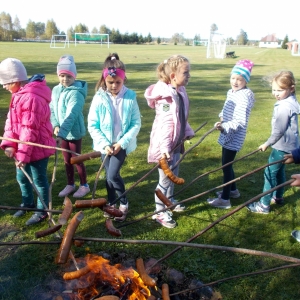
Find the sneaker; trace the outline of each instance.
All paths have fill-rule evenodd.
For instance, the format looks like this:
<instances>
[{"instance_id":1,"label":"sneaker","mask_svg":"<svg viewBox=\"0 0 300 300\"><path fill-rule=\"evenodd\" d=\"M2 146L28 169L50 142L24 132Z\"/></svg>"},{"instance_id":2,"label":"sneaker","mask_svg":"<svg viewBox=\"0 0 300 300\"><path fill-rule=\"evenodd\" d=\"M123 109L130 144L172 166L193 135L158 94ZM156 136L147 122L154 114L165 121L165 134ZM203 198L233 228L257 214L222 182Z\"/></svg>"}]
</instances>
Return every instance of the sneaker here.
<instances>
[{"instance_id":1,"label":"sneaker","mask_svg":"<svg viewBox=\"0 0 300 300\"><path fill-rule=\"evenodd\" d=\"M172 218L172 213L169 211L163 211L165 212L161 212L152 216L152 219L157 220L155 221L159 223L163 226L167 228L172 228L176 227L176 220L175 222Z\"/></svg>"},{"instance_id":2,"label":"sneaker","mask_svg":"<svg viewBox=\"0 0 300 300\"><path fill-rule=\"evenodd\" d=\"M181 212L185 210L186 208L184 205L180 204L177 205L171 210L177 212ZM177 200L173 200L172 203L175 204L178 202Z\"/></svg>"},{"instance_id":3,"label":"sneaker","mask_svg":"<svg viewBox=\"0 0 300 300\"><path fill-rule=\"evenodd\" d=\"M90 192L90 189L88 185L87 186L83 185L80 185L80 186L77 191L73 194L73 197L80 198L85 196L86 195Z\"/></svg>"},{"instance_id":4,"label":"sneaker","mask_svg":"<svg viewBox=\"0 0 300 300\"><path fill-rule=\"evenodd\" d=\"M48 215L46 214L48 213L40 212L35 212L27 222L25 223L27 226L39 223L46 219Z\"/></svg>"},{"instance_id":5,"label":"sneaker","mask_svg":"<svg viewBox=\"0 0 300 300\"><path fill-rule=\"evenodd\" d=\"M12 216L15 217L20 217L26 214L26 212L29 212L26 210L19 210ZM35 204L31 204L33 205L27 205L26 207L31 208L35 208ZM23 202L20 206L21 207L25 207L24 204Z\"/></svg>"},{"instance_id":6,"label":"sneaker","mask_svg":"<svg viewBox=\"0 0 300 300\"><path fill-rule=\"evenodd\" d=\"M214 207L218 208L227 209L231 208L231 205L230 200L225 200L220 197L216 198L210 199L212 198L207 199L208 204Z\"/></svg>"},{"instance_id":7,"label":"sneaker","mask_svg":"<svg viewBox=\"0 0 300 300\"><path fill-rule=\"evenodd\" d=\"M252 212L257 213L268 214L270 210L270 207L269 206L265 207L261 202L254 202L246 206L247 209Z\"/></svg>"},{"instance_id":8,"label":"sneaker","mask_svg":"<svg viewBox=\"0 0 300 300\"><path fill-rule=\"evenodd\" d=\"M291 236L295 238L299 243L300 241L300 231L298 230L294 230L291 232Z\"/></svg>"},{"instance_id":9,"label":"sneaker","mask_svg":"<svg viewBox=\"0 0 300 300\"><path fill-rule=\"evenodd\" d=\"M74 186L72 185L67 185L58 195L58 197L65 197L69 195L70 194L75 191L75 184Z\"/></svg>"},{"instance_id":10,"label":"sneaker","mask_svg":"<svg viewBox=\"0 0 300 300\"><path fill-rule=\"evenodd\" d=\"M274 195L271 200L271 204L283 205L284 203L284 198L276 198Z\"/></svg>"},{"instance_id":11,"label":"sneaker","mask_svg":"<svg viewBox=\"0 0 300 300\"><path fill-rule=\"evenodd\" d=\"M114 218L114 216L106 212L104 212L103 215L105 218ZM117 207L116 206L115 204L113 205L106 205L112 207L113 208Z\"/></svg>"},{"instance_id":12,"label":"sneaker","mask_svg":"<svg viewBox=\"0 0 300 300\"><path fill-rule=\"evenodd\" d=\"M240 196L240 194L237 188L236 190L232 191L230 191L230 198L239 198ZM222 193L222 191L217 191L216 194L218 197L221 197Z\"/></svg>"},{"instance_id":13,"label":"sneaker","mask_svg":"<svg viewBox=\"0 0 300 300\"><path fill-rule=\"evenodd\" d=\"M115 217L114 220L119 222L123 222L125 220L128 213L128 203L127 205L123 205L121 204L119 208L119 210L124 214L120 217Z\"/></svg>"}]
</instances>

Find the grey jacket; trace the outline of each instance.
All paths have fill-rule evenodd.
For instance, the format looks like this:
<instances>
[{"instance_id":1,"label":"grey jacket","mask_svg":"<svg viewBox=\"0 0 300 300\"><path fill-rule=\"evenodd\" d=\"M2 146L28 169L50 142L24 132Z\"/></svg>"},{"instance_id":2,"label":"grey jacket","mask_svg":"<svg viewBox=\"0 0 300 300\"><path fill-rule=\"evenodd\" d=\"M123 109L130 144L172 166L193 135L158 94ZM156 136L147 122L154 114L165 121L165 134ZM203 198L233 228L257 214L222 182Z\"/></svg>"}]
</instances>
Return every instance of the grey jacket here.
<instances>
[{"instance_id":1,"label":"grey jacket","mask_svg":"<svg viewBox=\"0 0 300 300\"><path fill-rule=\"evenodd\" d=\"M293 150L299 147L298 117L298 115L300 112L299 104L295 96L295 94L291 94L288 98L278 101L274 104L274 109L271 123L272 129L271 135L265 144L277 150L289 153Z\"/></svg>"}]
</instances>

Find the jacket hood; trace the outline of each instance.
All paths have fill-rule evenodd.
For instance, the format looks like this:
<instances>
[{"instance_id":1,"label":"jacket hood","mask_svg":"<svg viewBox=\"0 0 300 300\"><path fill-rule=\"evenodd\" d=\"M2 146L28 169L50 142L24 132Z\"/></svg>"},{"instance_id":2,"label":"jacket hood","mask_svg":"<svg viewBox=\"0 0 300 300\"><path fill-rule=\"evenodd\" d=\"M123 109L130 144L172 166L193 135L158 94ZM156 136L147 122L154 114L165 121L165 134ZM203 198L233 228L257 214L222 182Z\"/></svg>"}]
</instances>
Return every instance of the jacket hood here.
<instances>
[{"instance_id":1,"label":"jacket hood","mask_svg":"<svg viewBox=\"0 0 300 300\"><path fill-rule=\"evenodd\" d=\"M152 85L147 88L144 94L145 99L146 98L148 105L152 108L156 107L155 106L155 102L162 99L169 97L172 97L172 95L176 94L176 90L173 88L171 84L167 84L161 81L156 82L158 83ZM178 92L183 92L185 91L185 87L180 87Z\"/></svg>"},{"instance_id":2,"label":"jacket hood","mask_svg":"<svg viewBox=\"0 0 300 300\"><path fill-rule=\"evenodd\" d=\"M17 94L25 94L30 93L42 98L45 99L46 102L50 103L51 101L51 89L47 86L46 82L45 77L43 74L36 74L29 78L29 82L18 91Z\"/></svg>"},{"instance_id":3,"label":"jacket hood","mask_svg":"<svg viewBox=\"0 0 300 300\"><path fill-rule=\"evenodd\" d=\"M83 96L85 98L86 98L88 89L87 87L88 85L86 81L79 80L75 80L73 84L71 86L65 87L63 85L59 84L60 85L62 89L75 90L79 91Z\"/></svg>"}]
</instances>

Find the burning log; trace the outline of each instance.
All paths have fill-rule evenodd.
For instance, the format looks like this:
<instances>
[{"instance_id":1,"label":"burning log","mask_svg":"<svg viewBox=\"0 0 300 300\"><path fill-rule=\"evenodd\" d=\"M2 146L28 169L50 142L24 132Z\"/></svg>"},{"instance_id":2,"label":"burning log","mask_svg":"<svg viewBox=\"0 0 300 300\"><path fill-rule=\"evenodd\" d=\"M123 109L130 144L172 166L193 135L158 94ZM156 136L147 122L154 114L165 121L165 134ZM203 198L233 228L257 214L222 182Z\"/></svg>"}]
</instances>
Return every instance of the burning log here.
<instances>
[{"instance_id":1,"label":"burning log","mask_svg":"<svg viewBox=\"0 0 300 300\"><path fill-rule=\"evenodd\" d=\"M156 297L152 295L148 297L147 300L156 300Z\"/></svg>"},{"instance_id":2,"label":"burning log","mask_svg":"<svg viewBox=\"0 0 300 300\"><path fill-rule=\"evenodd\" d=\"M86 274L89 272L90 272L90 268L88 265L78 270L70 272L66 272L63 276L63 279L66 280L70 280L77 279Z\"/></svg>"},{"instance_id":3,"label":"burning log","mask_svg":"<svg viewBox=\"0 0 300 300\"><path fill-rule=\"evenodd\" d=\"M101 152L97 151L96 151L88 153L79 155L75 157L71 157L70 162L72 164L79 164L87 160L93 159L96 158L101 157Z\"/></svg>"},{"instance_id":4,"label":"burning log","mask_svg":"<svg viewBox=\"0 0 300 300\"><path fill-rule=\"evenodd\" d=\"M75 232L79 224L82 220L84 216L82 212L83 211L79 211L71 220L65 232L62 240L61 245L56 258L56 263L61 264L62 264L66 263L70 252L72 240Z\"/></svg>"},{"instance_id":5,"label":"burning log","mask_svg":"<svg viewBox=\"0 0 300 300\"><path fill-rule=\"evenodd\" d=\"M154 279L147 274L145 268L144 263L142 258L138 258L136 261L136 267L139 274L141 278L145 285L152 287L156 286L156 282L155 279Z\"/></svg>"},{"instance_id":6,"label":"burning log","mask_svg":"<svg viewBox=\"0 0 300 300\"><path fill-rule=\"evenodd\" d=\"M113 226L112 219L106 219L105 224L107 231L110 235L118 237L122 235L121 231L118 229L117 229Z\"/></svg>"},{"instance_id":7,"label":"burning log","mask_svg":"<svg viewBox=\"0 0 300 300\"><path fill-rule=\"evenodd\" d=\"M160 166L166 176L174 183L180 185L184 184L185 180L182 178L177 177L172 171L169 166L166 158L164 157L165 158L161 158L159 161Z\"/></svg>"},{"instance_id":8,"label":"burning log","mask_svg":"<svg viewBox=\"0 0 300 300\"><path fill-rule=\"evenodd\" d=\"M67 197L65 197L64 202L65 207L63 211L58 220L58 223L62 225L66 224L68 220L72 213L73 208L71 200Z\"/></svg>"},{"instance_id":9,"label":"burning log","mask_svg":"<svg viewBox=\"0 0 300 300\"><path fill-rule=\"evenodd\" d=\"M103 296L99 298L95 298L94 300L119 300L120 298L116 296L112 295L105 295L107 296Z\"/></svg>"},{"instance_id":10,"label":"burning log","mask_svg":"<svg viewBox=\"0 0 300 300\"><path fill-rule=\"evenodd\" d=\"M75 203L75 207L78 208L92 208L97 207L101 208L105 206L107 202L108 201L104 198L97 198L99 199L85 200L76 200Z\"/></svg>"},{"instance_id":11,"label":"burning log","mask_svg":"<svg viewBox=\"0 0 300 300\"><path fill-rule=\"evenodd\" d=\"M39 238L47 236L54 233L58 231L62 226L61 224L56 224L58 225L55 225L46 229L46 230L39 231L35 233L36 238Z\"/></svg>"}]
</instances>

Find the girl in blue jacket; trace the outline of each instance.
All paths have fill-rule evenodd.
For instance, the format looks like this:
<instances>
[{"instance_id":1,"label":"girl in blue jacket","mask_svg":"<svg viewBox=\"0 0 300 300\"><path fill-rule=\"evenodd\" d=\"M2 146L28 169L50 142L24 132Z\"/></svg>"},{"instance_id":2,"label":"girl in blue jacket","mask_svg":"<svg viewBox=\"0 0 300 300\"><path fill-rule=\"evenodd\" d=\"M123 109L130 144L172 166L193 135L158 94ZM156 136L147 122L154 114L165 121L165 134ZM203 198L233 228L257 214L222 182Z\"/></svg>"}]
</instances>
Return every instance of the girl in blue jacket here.
<instances>
[{"instance_id":1,"label":"girl in blue jacket","mask_svg":"<svg viewBox=\"0 0 300 300\"><path fill-rule=\"evenodd\" d=\"M112 54L107 57L104 63L103 71L100 79L96 85L96 93L93 98L88 115L88 130L93 140L93 150L101 152L103 161L106 155L109 155L105 161L106 184L108 203L114 205L116 198L121 196L125 191L125 187L124 182L120 174L120 170L128 154L137 148L136 138L141 126L141 122L140 113L135 92L127 88L124 84L126 77L124 64L119 59L118 54ZM123 217L115 217L116 221L124 221L128 213L128 201L125 195L120 198L120 209L123 213ZM113 217L105 212L104 217Z\"/></svg>"},{"instance_id":2,"label":"girl in blue jacket","mask_svg":"<svg viewBox=\"0 0 300 300\"><path fill-rule=\"evenodd\" d=\"M54 133L57 137L57 144L63 148L77 153L81 153L81 148L82 138L86 133L86 129L84 124L83 109L87 92L87 83L84 81L76 80L76 67L73 56L65 55L60 58L57 67L57 73L59 80L59 84L52 89L52 99L50 104L51 114L51 121L54 131ZM74 192L76 188L74 178L74 167L70 162L71 157L75 155L63 151L64 160L67 177L67 186L59 193L58 197L64 197ZM79 198L83 197L91 191L87 182L86 169L84 163L76 164L76 166L80 180L80 185L78 189L73 195L74 197Z\"/></svg>"}]
</instances>

